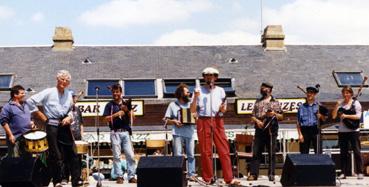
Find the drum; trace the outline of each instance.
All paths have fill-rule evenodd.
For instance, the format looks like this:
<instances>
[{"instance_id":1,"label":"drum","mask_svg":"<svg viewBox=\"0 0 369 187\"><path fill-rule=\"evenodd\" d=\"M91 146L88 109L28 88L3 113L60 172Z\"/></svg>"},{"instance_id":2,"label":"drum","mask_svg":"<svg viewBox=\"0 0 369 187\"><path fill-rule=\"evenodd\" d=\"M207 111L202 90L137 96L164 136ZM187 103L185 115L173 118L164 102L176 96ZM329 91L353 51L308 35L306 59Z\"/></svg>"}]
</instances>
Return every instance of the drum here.
<instances>
[{"instance_id":1,"label":"drum","mask_svg":"<svg viewBox=\"0 0 369 187\"><path fill-rule=\"evenodd\" d=\"M24 134L23 136L25 139L25 150L30 153L42 153L48 150L48 143L46 137L46 133L43 131L37 130L33 130Z\"/></svg>"},{"instance_id":2,"label":"drum","mask_svg":"<svg viewBox=\"0 0 369 187\"><path fill-rule=\"evenodd\" d=\"M80 141L79 140L75 141L75 142L77 153L78 154L87 154L88 152L88 143L84 141Z\"/></svg>"},{"instance_id":3,"label":"drum","mask_svg":"<svg viewBox=\"0 0 369 187\"><path fill-rule=\"evenodd\" d=\"M183 124L193 124L195 123L195 119L191 112L189 108L181 108L179 111L179 116L178 114L179 121Z\"/></svg>"}]
</instances>

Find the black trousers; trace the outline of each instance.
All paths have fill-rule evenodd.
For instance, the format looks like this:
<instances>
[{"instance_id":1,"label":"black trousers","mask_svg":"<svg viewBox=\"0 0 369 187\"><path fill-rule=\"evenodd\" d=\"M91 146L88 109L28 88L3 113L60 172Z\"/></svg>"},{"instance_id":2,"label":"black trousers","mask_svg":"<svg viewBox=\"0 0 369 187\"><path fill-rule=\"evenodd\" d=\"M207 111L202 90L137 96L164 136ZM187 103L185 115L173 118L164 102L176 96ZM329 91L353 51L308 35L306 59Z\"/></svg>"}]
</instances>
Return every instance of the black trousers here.
<instances>
[{"instance_id":1,"label":"black trousers","mask_svg":"<svg viewBox=\"0 0 369 187\"><path fill-rule=\"evenodd\" d=\"M47 161L50 176L53 178L53 184L60 183L62 180L62 173L64 165L63 163L69 164L71 168L72 186L76 186L80 180L81 172L79 160L78 155L76 152L76 148L75 144L69 145L63 144L58 141L58 126L47 125L46 128L47 138L49 146L49 155Z\"/></svg>"},{"instance_id":2,"label":"black trousers","mask_svg":"<svg viewBox=\"0 0 369 187\"><path fill-rule=\"evenodd\" d=\"M260 161L261 163L262 157L262 152L263 152L265 147L266 147L268 155L269 165L268 171L268 175L275 175L275 170L276 154L275 156L276 150L276 144L277 132L272 133L271 137L270 134L268 130L264 131L260 129L256 129L255 132L253 147L253 157L250 166L250 174L258 177L259 173ZM272 146L271 150L272 152L270 155L270 147Z\"/></svg>"},{"instance_id":3,"label":"black trousers","mask_svg":"<svg viewBox=\"0 0 369 187\"><path fill-rule=\"evenodd\" d=\"M72 173L77 169L75 167L73 170L72 166L72 162L70 161L68 162L64 162L63 167L62 179L68 181L69 181L69 177L72 175L73 177ZM82 163L82 155L77 155L78 159L78 164L80 168L79 167L78 171L81 171ZM76 174L74 175L78 175L80 176L81 174L80 172L80 174ZM73 160L72 158L71 160ZM74 165L76 165L75 163Z\"/></svg>"},{"instance_id":4,"label":"black trousers","mask_svg":"<svg viewBox=\"0 0 369 187\"><path fill-rule=\"evenodd\" d=\"M319 131L317 127L318 126L302 126L301 128L301 132L303 136L304 140L304 142L299 144L300 146L300 153L303 154L308 154L311 146L312 145L314 149L315 155L317 152L317 140ZM321 148L320 150L322 150Z\"/></svg>"},{"instance_id":5,"label":"black trousers","mask_svg":"<svg viewBox=\"0 0 369 187\"><path fill-rule=\"evenodd\" d=\"M351 172L348 167L350 155L349 152L349 143L351 146L351 148L354 154L355 168L355 172L358 174L363 173L362 164L361 151L360 153L361 146L359 138L360 135L359 132L340 132L338 133L339 139L340 155L340 159L342 174L349 175L351 175Z\"/></svg>"}]
</instances>

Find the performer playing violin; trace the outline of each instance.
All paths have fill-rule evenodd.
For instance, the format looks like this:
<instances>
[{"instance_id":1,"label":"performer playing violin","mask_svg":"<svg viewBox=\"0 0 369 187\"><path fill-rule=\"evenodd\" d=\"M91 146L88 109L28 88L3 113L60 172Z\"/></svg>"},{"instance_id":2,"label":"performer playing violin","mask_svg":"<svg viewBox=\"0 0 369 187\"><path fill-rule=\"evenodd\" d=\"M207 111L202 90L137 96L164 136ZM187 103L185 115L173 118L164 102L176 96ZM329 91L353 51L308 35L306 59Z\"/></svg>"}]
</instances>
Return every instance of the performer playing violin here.
<instances>
[{"instance_id":1,"label":"performer playing violin","mask_svg":"<svg viewBox=\"0 0 369 187\"><path fill-rule=\"evenodd\" d=\"M268 177L270 181L274 181L275 169L275 160L276 144L276 140L278 133L278 121L283 119L282 111L278 101L272 96L273 85L269 83L262 83L260 89L261 98L257 99L254 105L251 119L255 124L255 135L253 145L253 156L252 161L250 167L250 174L247 179L248 181L257 180L259 173L259 168L260 162L262 158L262 153L265 146L266 146L268 150L269 162Z\"/></svg>"}]
</instances>

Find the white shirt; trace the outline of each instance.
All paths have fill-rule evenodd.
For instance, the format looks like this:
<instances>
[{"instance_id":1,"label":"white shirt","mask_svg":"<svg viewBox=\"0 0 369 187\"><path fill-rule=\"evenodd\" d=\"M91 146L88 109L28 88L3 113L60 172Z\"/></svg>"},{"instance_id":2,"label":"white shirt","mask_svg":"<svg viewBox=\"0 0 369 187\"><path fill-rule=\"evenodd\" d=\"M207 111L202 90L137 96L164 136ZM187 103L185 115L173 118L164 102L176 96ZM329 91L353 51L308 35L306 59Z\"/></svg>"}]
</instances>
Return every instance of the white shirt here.
<instances>
[{"instance_id":1,"label":"white shirt","mask_svg":"<svg viewBox=\"0 0 369 187\"><path fill-rule=\"evenodd\" d=\"M44 114L50 119L59 119L65 117L68 113L72 113L70 109L73 103L71 91L68 89L64 89L64 93L62 94L59 93L56 87L52 87L54 88L48 88L32 96L28 99L27 98L27 103L29 107L32 112L37 111L38 111L37 105L38 105L42 104L44 109Z\"/></svg>"},{"instance_id":2,"label":"white shirt","mask_svg":"<svg viewBox=\"0 0 369 187\"><path fill-rule=\"evenodd\" d=\"M200 91L200 95L197 99L197 111L199 116L202 117L215 117L217 113L219 116L223 115L219 110L220 107L223 101L223 100L226 96L224 89L220 87L216 86L215 87L215 88L211 90L207 89L207 87L203 86L201 86Z\"/></svg>"}]
</instances>

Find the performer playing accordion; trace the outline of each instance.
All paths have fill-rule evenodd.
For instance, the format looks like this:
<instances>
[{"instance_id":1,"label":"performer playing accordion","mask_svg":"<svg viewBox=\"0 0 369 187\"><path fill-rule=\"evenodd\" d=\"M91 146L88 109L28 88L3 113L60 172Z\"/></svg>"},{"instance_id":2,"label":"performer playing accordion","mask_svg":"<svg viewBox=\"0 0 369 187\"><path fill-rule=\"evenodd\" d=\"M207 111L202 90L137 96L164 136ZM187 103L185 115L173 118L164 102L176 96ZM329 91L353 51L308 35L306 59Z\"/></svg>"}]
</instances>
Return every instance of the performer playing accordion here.
<instances>
[{"instance_id":1,"label":"performer playing accordion","mask_svg":"<svg viewBox=\"0 0 369 187\"><path fill-rule=\"evenodd\" d=\"M175 93L176 101L170 103L166 111L165 115L165 119L167 123L173 125L172 131L173 139L173 148L174 156L182 156L182 144L184 144L188 162L188 173L187 173L189 180L193 181L196 173L195 169L195 165L194 148L195 148L194 137L193 138L195 128L194 119L190 111L189 112L190 104L190 94L188 86L185 84L180 84L176 89Z\"/></svg>"}]
</instances>

